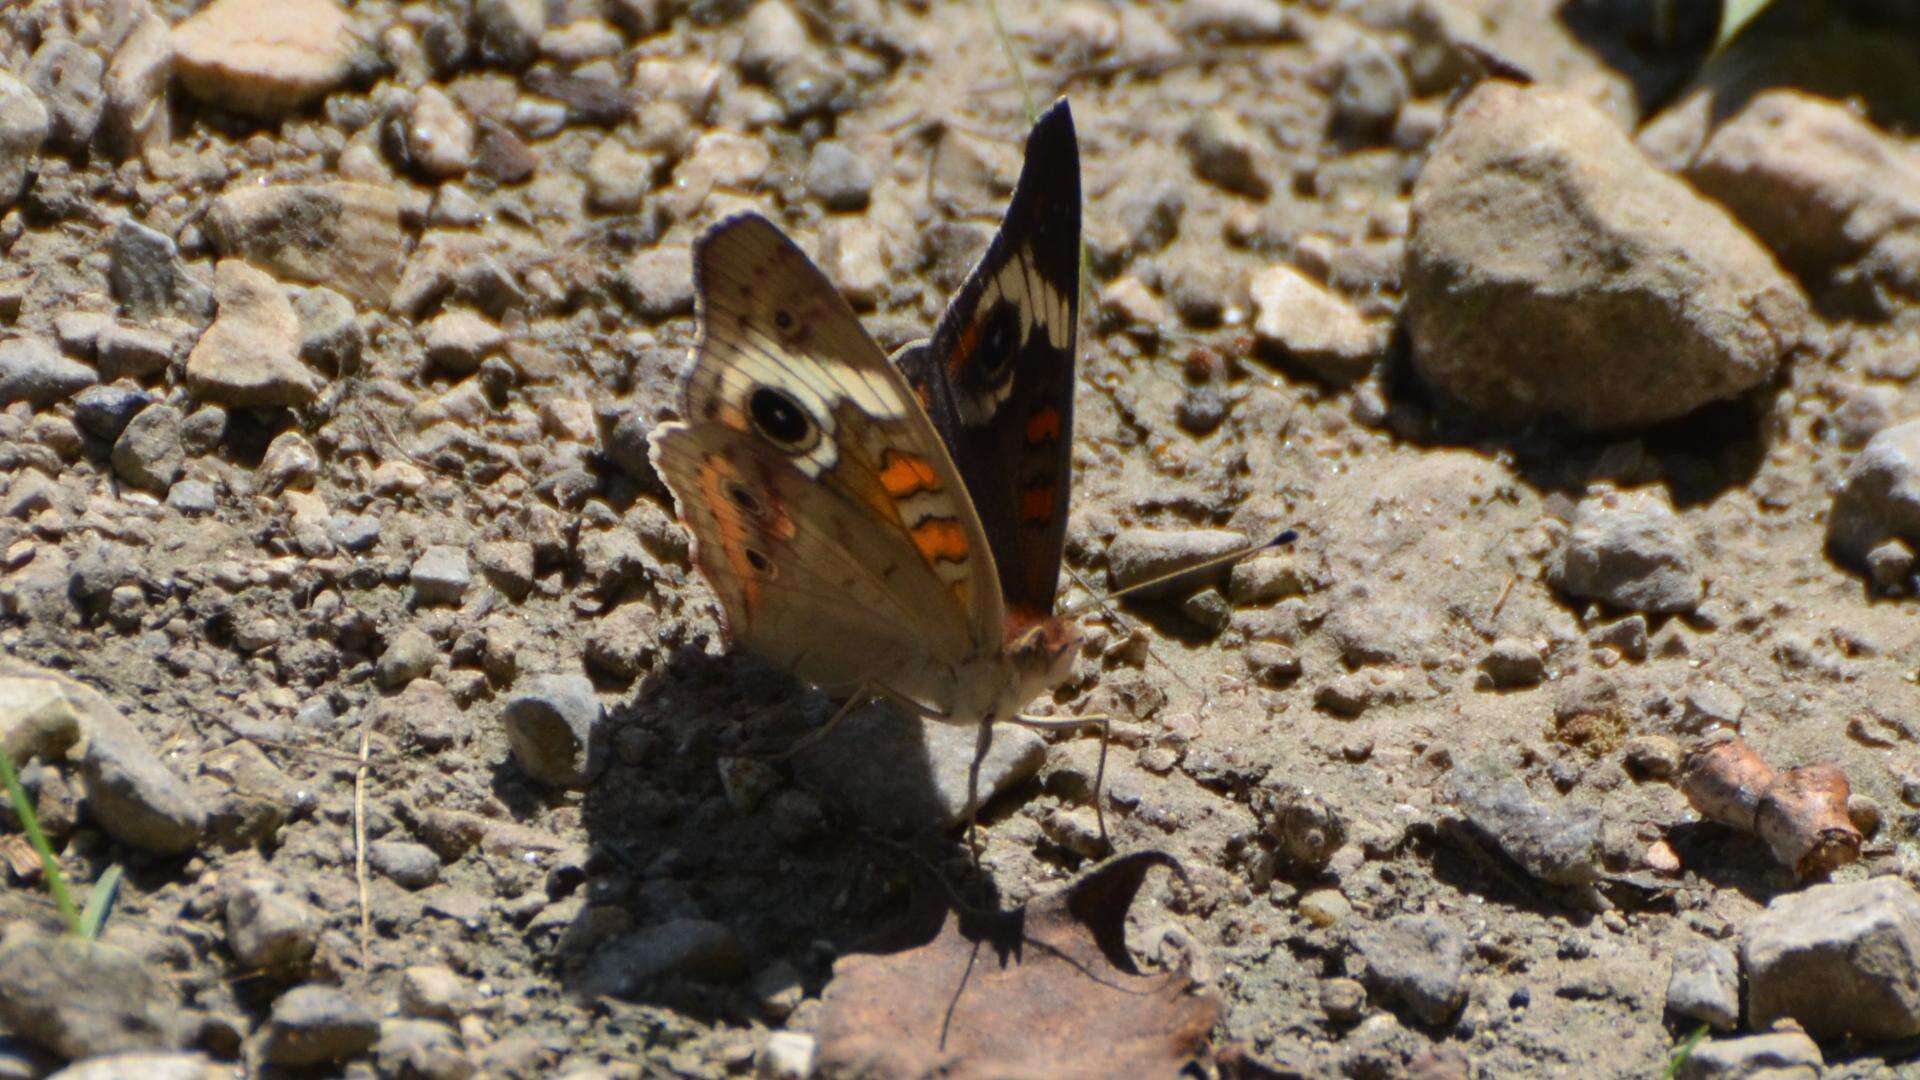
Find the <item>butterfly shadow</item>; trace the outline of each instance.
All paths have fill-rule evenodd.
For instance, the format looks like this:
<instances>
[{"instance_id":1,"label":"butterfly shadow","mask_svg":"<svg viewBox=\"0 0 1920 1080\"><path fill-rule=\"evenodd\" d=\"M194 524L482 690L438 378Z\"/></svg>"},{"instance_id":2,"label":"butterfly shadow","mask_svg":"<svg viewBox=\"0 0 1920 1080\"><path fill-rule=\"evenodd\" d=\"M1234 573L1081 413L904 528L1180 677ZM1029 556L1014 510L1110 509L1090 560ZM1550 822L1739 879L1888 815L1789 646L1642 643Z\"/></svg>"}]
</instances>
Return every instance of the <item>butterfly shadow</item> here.
<instances>
[{"instance_id":1,"label":"butterfly shadow","mask_svg":"<svg viewBox=\"0 0 1920 1080\"><path fill-rule=\"evenodd\" d=\"M763 754L763 748L790 748L831 714L834 703L748 656L708 654L695 644L684 648L606 713L594 738L602 769L578 805L589 843L579 876L549 884L564 919L544 915L528 926L569 992L612 1009L657 1006L709 1020L778 1023L796 993L818 994L838 957L914 904L930 870L975 906L998 907L992 879L975 866L959 827L938 812L945 794L934 767L942 746L929 747L918 724L873 706L853 712L820 742L786 758Z\"/></svg>"}]
</instances>

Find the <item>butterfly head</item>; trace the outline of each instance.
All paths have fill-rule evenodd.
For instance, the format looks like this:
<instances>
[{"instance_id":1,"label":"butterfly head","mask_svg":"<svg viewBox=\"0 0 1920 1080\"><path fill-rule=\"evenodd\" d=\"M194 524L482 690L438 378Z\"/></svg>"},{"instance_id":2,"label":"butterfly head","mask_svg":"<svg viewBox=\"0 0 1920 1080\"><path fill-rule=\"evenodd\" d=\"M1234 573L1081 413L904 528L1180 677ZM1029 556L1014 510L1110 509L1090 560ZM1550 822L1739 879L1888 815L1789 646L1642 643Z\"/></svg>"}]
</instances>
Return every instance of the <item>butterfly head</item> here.
<instances>
[{"instance_id":1,"label":"butterfly head","mask_svg":"<svg viewBox=\"0 0 1920 1080\"><path fill-rule=\"evenodd\" d=\"M1023 705L1067 681L1082 640L1076 623L1047 613L1038 613L1015 608L1009 611L1007 633L1004 651L1015 672Z\"/></svg>"}]
</instances>

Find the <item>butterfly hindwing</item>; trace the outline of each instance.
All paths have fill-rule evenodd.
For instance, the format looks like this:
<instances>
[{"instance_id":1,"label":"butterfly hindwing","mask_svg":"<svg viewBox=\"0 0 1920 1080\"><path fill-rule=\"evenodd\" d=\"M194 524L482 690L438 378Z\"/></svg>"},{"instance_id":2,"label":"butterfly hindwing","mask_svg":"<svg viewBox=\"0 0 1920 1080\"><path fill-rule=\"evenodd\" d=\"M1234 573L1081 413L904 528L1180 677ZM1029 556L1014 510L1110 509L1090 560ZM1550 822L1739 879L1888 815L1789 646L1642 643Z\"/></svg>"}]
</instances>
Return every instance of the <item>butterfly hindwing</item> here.
<instances>
[{"instance_id":1,"label":"butterfly hindwing","mask_svg":"<svg viewBox=\"0 0 1920 1080\"><path fill-rule=\"evenodd\" d=\"M1051 613L1060 571L1070 487L1072 412L1079 308L1080 194L1077 140L1068 106L1063 99L1044 113L1029 134L1022 171L999 232L945 312L928 344L903 350L895 360L926 407L958 467L991 546L1006 606Z\"/></svg>"},{"instance_id":2,"label":"butterfly hindwing","mask_svg":"<svg viewBox=\"0 0 1920 1080\"><path fill-rule=\"evenodd\" d=\"M1004 614L989 545L945 446L902 375L895 370L818 268L770 222L746 213L714 225L695 248L695 270L700 339L684 385L683 423L663 425L653 437L653 457L695 537L695 558L721 599L735 639L823 688L846 688L905 665L951 665L999 640Z\"/></svg>"}]
</instances>

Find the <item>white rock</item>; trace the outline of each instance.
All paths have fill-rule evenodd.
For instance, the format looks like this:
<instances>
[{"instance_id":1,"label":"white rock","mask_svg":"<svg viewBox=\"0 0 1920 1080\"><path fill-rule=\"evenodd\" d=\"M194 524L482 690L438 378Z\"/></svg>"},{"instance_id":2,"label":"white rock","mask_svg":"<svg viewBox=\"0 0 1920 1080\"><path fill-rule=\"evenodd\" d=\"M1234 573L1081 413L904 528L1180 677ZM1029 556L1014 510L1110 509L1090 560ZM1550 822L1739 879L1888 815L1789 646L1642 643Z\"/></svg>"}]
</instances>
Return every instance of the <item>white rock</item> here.
<instances>
[{"instance_id":1,"label":"white rock","mask_svg":"<svg viewBox=\"0 0 1920 1080\"><path fill-rule=\"evenodd\" d=\"M439 179L456 178L463 175L472 167L475 151L475 128L463 111L443 91L429 85L419 92L408 118L407 133L407 148L413 164L428 177Z\"/></svg>"},{"instance_id":2,"label":"white rock","mask_svg":"<svg viewBox=\"0 0 1920 1080\"><path fill-rule=\"evenodd\" d=\"M770 1033L756 1063L757 1075L767 1080L803 1080L812 1075L813 1063L817 1047L815 1036L804 1032L776 1031Z\"/></svg>"},{"instance_id":3,"label":"white rock","mask_svg":"<svg viewBox=\"0 0 1920 1080\"><path fill-rule=\"evenodd\" d=\"M185 380L196 397L233 406L301 406L315 401L326 382L299 359L300 323L291 302L278 282L239 259L226 259L216 265L215 289L219 305L218 315L188 356Z\"/></svg>"},{"instance_id":4,"label":"white rock","mask_svg":"<svg viewBox=\"0 0 1920 1080\"><path fill-rule=\"evenodd\" d=\"M1349 303L1288 264L1277 264L1254 275L1248 287L1256 314L1254 329L1258 347L1295 363L1327 382L1342 385L1365 376L1385 350L1385 332L1369 326Z\"/></svg>"},{"instance_id":5,"label":"white rock","mask_svg":"<svg viewBox=\"0 0 1920 1080\"><path fill-rule=\"evenodd\" d=\"M350 29L346 11L332 0L216 0L172 29L177 74L188 91L199 99L238 112L268 118L280 117L328 94L349 78L358 44Z\"/></svg>"}]
</instances>

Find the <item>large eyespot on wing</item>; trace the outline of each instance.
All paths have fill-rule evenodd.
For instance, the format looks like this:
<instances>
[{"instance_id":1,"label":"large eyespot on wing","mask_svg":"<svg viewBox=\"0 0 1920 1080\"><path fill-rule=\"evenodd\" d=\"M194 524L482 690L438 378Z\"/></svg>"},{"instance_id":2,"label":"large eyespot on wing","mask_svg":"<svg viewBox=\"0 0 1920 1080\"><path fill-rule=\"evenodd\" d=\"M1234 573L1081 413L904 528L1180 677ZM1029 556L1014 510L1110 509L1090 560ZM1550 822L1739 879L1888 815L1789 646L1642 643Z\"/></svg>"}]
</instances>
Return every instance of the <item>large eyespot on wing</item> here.
<instances>
[{"instance_id":1,"label":"large eyespot on wing","mask_svg":"<svg viewBox=\"0 0 1920 1080\"><path fill-rule=\"evenodd\" d=\"M816 266L771 221L745 213L717 223L694 247L698 332L694 363L684 382L683 414L693 426L719 428L773 478L765 484L793 491L789 509L802 524L832 518L848 533L834 542L867 552L858 558L916 583L906 587L919 603L981 647L998 642L1004 613L990 547L947 450L914 392ZM782 577L792 579L792 569L781 562Z\"/></svg>"}]
</instances>

